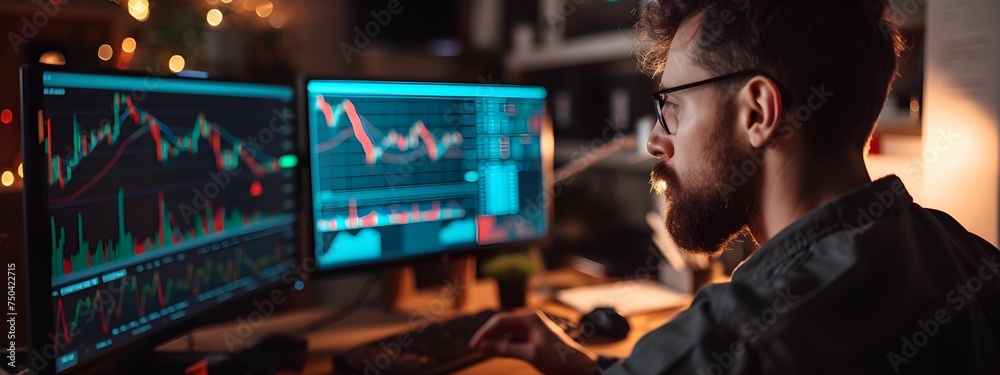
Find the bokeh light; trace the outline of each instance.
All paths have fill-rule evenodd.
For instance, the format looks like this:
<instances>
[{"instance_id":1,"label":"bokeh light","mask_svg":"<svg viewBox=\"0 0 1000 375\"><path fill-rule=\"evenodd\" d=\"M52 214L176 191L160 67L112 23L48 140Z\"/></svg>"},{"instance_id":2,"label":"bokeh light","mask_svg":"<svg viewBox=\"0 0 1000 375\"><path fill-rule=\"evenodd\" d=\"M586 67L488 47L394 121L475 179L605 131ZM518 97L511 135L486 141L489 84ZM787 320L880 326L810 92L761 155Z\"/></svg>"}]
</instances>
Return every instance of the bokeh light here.
<instances>
[{"instance_id":1,"label":"bokeh light","mask_svg":"<svg viewBox=\"0 0 1000 375\"><path fill-rule=\"evenodd\" d=\"M269 18L269 22L272 27L276 29L282 28L285 24L286 20L286 16L281 13L273 13Z\"/></svg>"},{"instance_id":2,"label":"bokeh light","mask_svg":"<svg viewBox=\"0 0 1000 375\"><path fill-rule=\"evenodd\" d=\"M138 21L142 22L148 19L149 15L149 5L148 0L129 0L127 6L130 15L134 17Z\"/></svg>"},{"instance_id":3,"label":"bokeh light","mask_svg":"<svg viewBox=\"0 0 1000 375\"><path fill-rule=\"evenodd\" d=\"M48 51L43 53L39 59L39 62L52 65L65 65L65 58L63 54L57 51Z\"/></svg>"},{"instance_id":4,"label":"bokeh light","mask_svg":"<svg viewBox=\"0 0 1000 375\"><path fill-rule=\"evenodd\" d=\"M137 44L135 39L131 37L126 37L122 42L122 51L126 53L131 53L135 51Z\"/></svg>"},{"instance_id":5,"label":"bokeh light","mask_svg":"<svg viewBox=\"0 0 1000 375\"><path fill-rule=\"evenodd\" d=\"M272 13L273 9L273 4L269 1L265 0L256 6L256 12L258 16L263 18L268 17Z\"/></svg>"},{"instance_id":6,"label":"bokeh light","mask_svg":"<svg viewBox=\"0 0 1000 375\"><path fill-rule=\"evenodd\" d=\"M223 21L223 16L222 12L218 9L210 9L207 14L206 19L209 25L214 27L219 25Z\"/></svg>"},{"instance_id":7,"label":"bokeh light","mask_svg":"<svg viewBox=\"0 0 1000 375\"><path fill-rule=\"evenodd\" d=\"M168 66L171 71L175 73L179 72L183 70L185 66L185 61L183 57L179 55L173 55L168 62Z\"/></svg>"},{"instance_id":8,"label":"bokeh light","mask_svg":"<svg viewBox=\"0 0 1000 375\"><path fill-rule=\"evenodd\" d=\"M108 44L103 44L99 47L98 52L98 57L102 60L106 61L110 60L113 54L113 50L111 46Z\"/></svg>"}]
</instances>

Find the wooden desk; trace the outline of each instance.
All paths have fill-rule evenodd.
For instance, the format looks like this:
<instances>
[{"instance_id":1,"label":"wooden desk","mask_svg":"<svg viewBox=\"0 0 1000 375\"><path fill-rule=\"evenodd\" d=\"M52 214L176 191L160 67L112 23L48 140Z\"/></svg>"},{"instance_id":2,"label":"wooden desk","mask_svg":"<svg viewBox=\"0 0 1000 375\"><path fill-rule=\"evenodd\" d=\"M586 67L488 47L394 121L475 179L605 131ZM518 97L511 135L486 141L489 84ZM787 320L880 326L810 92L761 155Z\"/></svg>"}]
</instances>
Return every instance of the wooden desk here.
<instances>
[{"instance_id":1,"label":"wooden desk","mask_svg":"<svg viewBox=\"0 0 1000 375\"><path fill-rule=\"evenodd\" d=\"M344 319L331 324L317 331L306 334L309 344L309 357L303 375L333 374L332 356L364 343L397 333L418 328L426 322L442 321L487 309L498 309L497 287L492 278L477 281L469 306L461 311L453 309L444 288L431 288L420 290L411 298L404 302L398 311L386 311L377 307L363 307ZM195 350L212 351L241 350L240 344L249 344L253 339L267 334L295 331L330 314L335 308L324 308L292 312L271 317L255 328L252 336L233 345L233 340L223 340L227 332L231 338L236 328L232 325L207 327L192 333L191 337L179 339L160 348L166 351L184 351L193 341ZM623 357L628 356L636 342L647 332L669 321L685 307L628 317L632 328L627 338L618 342L603 344L584 344L587 348L598 354ZM496 374L509 375L538 373L531 365L519 360L500 358L492 358L461 370L457 374ZM556 288L590 285L612 280L596 278L568 269L549 272L532 280L533 290L541 286ZM528 308L535 308L576 321L581 317L576 311L539 293L528 293ZM714 277L712 281L725 281L725 277Z\"/></svg>"}]
</instances>

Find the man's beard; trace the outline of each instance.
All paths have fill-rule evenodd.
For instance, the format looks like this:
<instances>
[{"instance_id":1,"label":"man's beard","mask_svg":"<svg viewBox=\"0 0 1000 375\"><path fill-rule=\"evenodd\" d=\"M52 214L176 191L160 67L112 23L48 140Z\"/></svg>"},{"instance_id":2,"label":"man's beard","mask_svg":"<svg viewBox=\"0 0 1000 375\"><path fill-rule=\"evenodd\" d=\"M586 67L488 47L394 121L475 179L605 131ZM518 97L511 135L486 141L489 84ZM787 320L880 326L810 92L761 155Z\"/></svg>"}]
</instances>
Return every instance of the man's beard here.
<instances>
[{"instance_id":1,"label":"man's beard","mask_svg":"<svg viewBox=\"0 0 1000 375\"><path fill-rule=\"evenodd\" d=\"M666 227L677 246L688 252L709 254L718 252L741 232L745 230L755 209L758 176L744 175L739 186L732 183L729 176L735 166L737 173L743 173L739 168L745 161L756 162L752 155L754 149L735 140L731 133L734 116L731 110L722 109L720 120L713 128L710 138L711 147L702 161L707 165L707 170L697 171L682 183L677 173L660 160L654 165L651 175L651 183L654 189L665 197L667 208L665 221ZM762 166L753 169L758 173Z\"/></svg>"}]
</instances>

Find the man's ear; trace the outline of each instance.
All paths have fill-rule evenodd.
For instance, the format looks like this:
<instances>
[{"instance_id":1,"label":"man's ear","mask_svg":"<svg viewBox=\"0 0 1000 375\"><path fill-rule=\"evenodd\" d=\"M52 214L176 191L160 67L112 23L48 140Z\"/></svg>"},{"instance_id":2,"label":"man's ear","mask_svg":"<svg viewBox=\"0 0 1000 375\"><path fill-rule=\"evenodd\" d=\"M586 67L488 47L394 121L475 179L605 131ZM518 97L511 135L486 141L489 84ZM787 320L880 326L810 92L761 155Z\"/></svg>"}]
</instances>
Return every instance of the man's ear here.
<instances>
[{"instance_id":1,"label":"man's ear","mask_svg":"<svg viewBox=\"0 0 1000 375\"><path fill-rule=\"evenodd\" d=\"M736 96L740 125L746 132L748 140L752 147L759 148L764 147L770 140L776 136L784 110L782 104L781 92L773 81L763 76L757 76L750 79L740 90Z\"/></svg>"}]
</instances>

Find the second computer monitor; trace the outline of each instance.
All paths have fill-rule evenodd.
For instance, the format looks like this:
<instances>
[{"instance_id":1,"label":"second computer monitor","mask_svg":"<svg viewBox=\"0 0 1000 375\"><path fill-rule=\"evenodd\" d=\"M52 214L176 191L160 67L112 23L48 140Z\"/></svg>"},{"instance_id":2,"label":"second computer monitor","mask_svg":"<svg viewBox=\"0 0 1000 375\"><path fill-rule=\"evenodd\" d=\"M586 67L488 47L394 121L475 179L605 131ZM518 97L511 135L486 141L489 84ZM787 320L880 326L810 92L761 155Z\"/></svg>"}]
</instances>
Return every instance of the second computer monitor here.
<instances>
[{"instance_id":1,"label":"second computer monitor","mask_svg":"<svg viewBox=\"0 0 1000 375\"><path fill-rule=\"evenodd\" d=\"M489 245L535 239L547 234L547 221L543 181L542 138L545 90L541 87L444 83L320 80L306 81L307 117L310 143L316 260L321 270L402 260L438 252L474 249Z\"/></svg>"}]
</instances>

